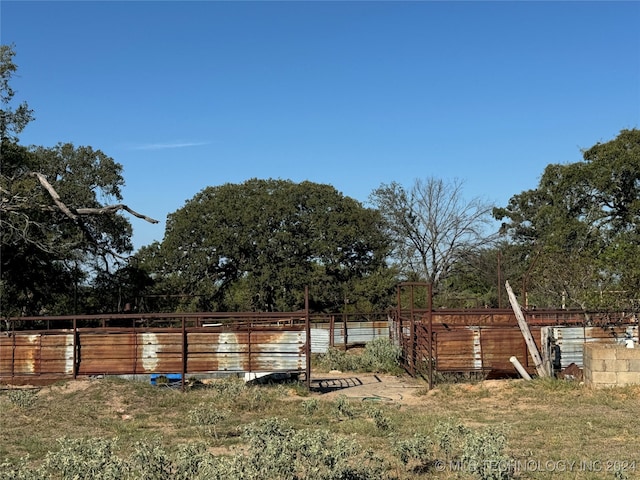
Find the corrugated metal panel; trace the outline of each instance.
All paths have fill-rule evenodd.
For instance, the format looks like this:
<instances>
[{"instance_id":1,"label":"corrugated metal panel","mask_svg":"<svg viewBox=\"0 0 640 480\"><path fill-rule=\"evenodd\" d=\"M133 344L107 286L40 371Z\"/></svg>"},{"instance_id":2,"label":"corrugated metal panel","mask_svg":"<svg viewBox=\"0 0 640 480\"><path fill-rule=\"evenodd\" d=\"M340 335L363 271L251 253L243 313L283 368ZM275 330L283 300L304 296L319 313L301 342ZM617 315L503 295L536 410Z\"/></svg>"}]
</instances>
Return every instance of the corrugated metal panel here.
<instances>
[{"instance_id":1,"label":"corrugated metal panel","mask_svg":"<svg viewBox=\"0 0 640 480\"><path fill-rule=\"evenodd\" d=\"M389 338L389 330L390 326L389 321L382 321L366 322L360 321L358 322L347 322L347 346L362 345L378 338ZM311 349L312 353L326 353L330 345L331 337L331 324L326 322L316 322L311 329ZM340 347L344 346L345 339L344 330L344 324L340 321L335 321L333 331L334 347Z\"/></svg>"},{"instance_id":2,"label":"corrugated metal panel","mask_svg":"<svg viewBox=\"0 0 640 480\"><path fill-rule=\"evenodd\" d=\"M73 339L73 334L50 335L41 334L41 350L40 373L49 374L62 373L68 375L73 375L74 348Z\"/></svg>"},{"instance_id":3,"label":"corrugated metal panel","mask_svg":"<svg viewBox=\"0 0 640 480\"><path fill-rule=\"evenodd\" d=\"M39 370L40 362L40 335L36 334L26 334L24 335L12 335L5 337L3 336L0 344L2 363L2 374L12 374L12 360L13 362L13 374L32 374Z\"/></svg>"},{"instance_id":4,"label":"corrugated metal panel","mask_svg":"<svg viewBox=\"0 0 640 480\"><path fill-rule=\"evenodd\" d=\"M561 368L566 368L573 362L581 368L583 368L584 343L624 343L625 338L629 337L638 342L638 326L628 325L620 326L592 327L543 327L547 332L555 341L560 350L560 362Z\"/></svg>"},{"instance_id":5,"label":"corrugated metal panel","mask_svg":"<svg viewBox=\"0 0 640 480\"><path fill-rule=\"evenodd\" d=\"M0 337L0 374L7 375L60 374L73 374L73 334L60 333L56 334L36 333L30 333L18 332L15 336L11 335Z\"/></svg>"},{"instance_id":6,"label":"corrugated metal panel","mask_svg":"<svg viewBox=\"0 0 640 480\"><path fill-rule=\"evenodd\" d=\"M304 369L306 364L305 343L305 333L301 331L262 331L254 332L188 333L189 351L187 367L188 372L237 371L253 372L258 371L284 371Z\"/></svg>"},{"instance_id":7,"label":"corrugated metal panel","mask_svg":"<svg viewBox=\"0 0 640 480\"><path fill-rule=\"evenodd\" d=\"M484 369L495 374L510 374L515 372L513 365L509 360L511 356L515 356L525 368L530 369L534 368L534 366L522 333L520 329L516 327L510 328L484 328L481 333L482 337L482 343L483 365ZM538 336L534 328L531 328L534 339Z\"/></svg>"},{"instance_id":8,"label":"corrugated metal panel","mask_svg":"<svg viewBox=\"0 0 640 480\"><path fill-rule=\"evenodd\" d=\"M184 336L181 329L155 329L151 331L140 331L132 329L78 329L76 345L77 375L174 373L182 371L185 364L187 373L224 371L255 372L303 371L306 367L306 333L301 327L282 327L274 326L272 330L268 328L249 330L245 328L239 331L224 331L206 328L190 329ZM72 375L74 371L74 334L65 332L48 331L37 333L16 332L15 336L0 336L0 374L7 376L41 375L45 374Z\"/></svg>"},{"instance_id":9,"label":"corrugated metal panel","mask_svg":"<svg viewBox=\"0 0 640 480\"><path fill-rule=\"evenodd\" d=\"M478 335L479 329L471 327L458 327L460 328L440 329L434 330L435 347L436 357L435 367L437 371L469 371L481 369L482 364L481 359L477 357L479 340Z\"/></svg>"},{"instance_id":10,"label":"corrugated metal panel","mask_svg":"<svg viewBox=\"0 0 640 480\"><path fill-rule=\"evenodd\" d=\"M508 310L473 309L471 310L447 311L435 310L432 314L432 322L435 324L463 326L503 326L518 325L513 312ZM426 322L426 316L423 316L423 322Z\"/></svg>"},{"instance_id":11,"label":"corrugated metal panel","mask_svg":"<svg viewBox=\"0 0 640 480\"><path fill-rule=\"evenodd\" d=\"M518 327L495 326L496 327L464 326L460 325L445 327L441 325L434 325L436 371L462 372L483 371L495 375L501 375L514 373L514 368L509 360L511 356L516 356L525 367L533 372L535 367L532 361L522 334ZM539 327L531 327L533 338L540 337ZM420 339L421 344L425 344L425 339ZM535 341L540 349L540 340Z\"/></svg>"},{"instance_id":12,"label":"corrugated metal panel","mask_svg":"<svg viewBox=\"0 0 640 480\"><path fill-rule=\"evenodd\" d=\"M329 347L330 343L330 336L329 327L328 323L326 328L318 328L317 326L311 329L311 353L326 353Z\"/></svg>"},{"instance_id":13,"label":"corrugated metal panel","mask_svg":"<svg viewBox=\"0 0 640 480\"><path fill-rule=\"evenodd\" d=\"M389 325L387 321L379 321L377 322L347 322L347 345L358 345L365 344L377 338L389 338ZM339 346L344 345L345 339L344 324L340 322L336 322L334 326L334 345Z\"/></svg>"}]
</instances>

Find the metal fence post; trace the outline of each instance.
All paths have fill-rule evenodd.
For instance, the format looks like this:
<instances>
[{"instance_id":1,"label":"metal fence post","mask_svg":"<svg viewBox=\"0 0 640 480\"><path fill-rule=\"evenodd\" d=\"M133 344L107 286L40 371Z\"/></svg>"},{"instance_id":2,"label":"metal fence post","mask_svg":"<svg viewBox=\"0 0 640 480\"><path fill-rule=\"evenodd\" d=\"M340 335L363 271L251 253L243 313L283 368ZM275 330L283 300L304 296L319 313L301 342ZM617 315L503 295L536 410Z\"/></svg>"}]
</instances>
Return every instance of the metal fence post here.
<instances>
[{"instance_id":1,"label":"metal fence post","mask_svg":"<svg viewBox=\"0 0 640 480\"><path fill-rule=\"evenodd\" d=\"M185 318L183 315L181 324L182 334L182 360L181 383L181 391L184 392L185 390L185 380L187 368L187 342L186 327Z\"/></svg>"},{"instance_id":2,"label":"metal fence post","mask_svg":"<svg viewBox=\"0 0 640 480\"><path fill-rule=\"evenodd\" d=\"M308 391L311 387L311 330L310 325L309 302L309 291L308 286L305 286L305 322L306 344L305 350L306 362L306 384Z\"/></svg>"}]
</instances>

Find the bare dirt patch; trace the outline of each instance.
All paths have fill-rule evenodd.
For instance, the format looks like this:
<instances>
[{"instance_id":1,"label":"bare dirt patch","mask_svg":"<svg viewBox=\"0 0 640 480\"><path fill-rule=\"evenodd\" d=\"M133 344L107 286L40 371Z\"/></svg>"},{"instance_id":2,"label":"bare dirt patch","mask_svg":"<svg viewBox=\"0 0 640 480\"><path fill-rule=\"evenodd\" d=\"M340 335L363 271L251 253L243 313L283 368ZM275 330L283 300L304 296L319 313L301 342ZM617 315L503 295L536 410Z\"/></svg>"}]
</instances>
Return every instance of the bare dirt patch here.
<instances>
[{"instance_id":1,"label":"bare dirt patch","mask_svg":"<svg viewBox=\"0 0 640 480\"><path fill-rule=\"evenodd\" d=\"M44 397L59 393L64 394L68 394L86 390L92 386L96 382L92 380L70 380L51 385L43 388L39 391L39 396Z\"/></svg>"},{"instance_id":2,"label":"bare dirt patch","mask_svg":"<svg viewBox=\"0 0 640 480\"><path fill-rule=\"evenodd\" d=\"M406 376L397 376L381 374L363 373L345 373L336 371L328 373L316 373L312 375L311 390L313 395L329 400L333 399L340 395L359 400L376 401L406 405L415 405L421 403L419 392L424 391L427 386L425 382Z\"/></svg>"}]
</instances>

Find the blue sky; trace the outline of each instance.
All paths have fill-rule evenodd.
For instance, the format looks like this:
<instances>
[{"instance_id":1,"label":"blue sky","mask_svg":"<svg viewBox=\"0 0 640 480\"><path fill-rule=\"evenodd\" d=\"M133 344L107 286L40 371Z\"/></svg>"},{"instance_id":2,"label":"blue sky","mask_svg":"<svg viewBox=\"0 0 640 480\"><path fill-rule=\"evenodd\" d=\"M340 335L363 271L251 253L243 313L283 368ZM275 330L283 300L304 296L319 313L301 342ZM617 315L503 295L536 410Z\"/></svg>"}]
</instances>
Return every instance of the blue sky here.
<instances>
[{"instance_id":1,"label":"blue sky","mask_svg":"<svg viewBox=\"0 0 640 480\"><path fill-rule=\"evenodd\" d=\"M462 179L466 198L480 197L503 207L513 195L536 186L546 164L580 161L580 149L615 138L621 129L640 128L640 2L463 2L339 1L185 2L1 1L1 43L15 43L19 77L13 83L19 100L27 100L37 117L21 135L21 143L48 146L66 142L98 148L124 166L124 201L132 208L162 221L156 226L131 217L136 248L163 238L165 218L206 186L239 183L253 177L304 180L332 184L341 192L365 203L372 189L395 180L409 188L416 178Z\"/></svg>"}]
</instances>

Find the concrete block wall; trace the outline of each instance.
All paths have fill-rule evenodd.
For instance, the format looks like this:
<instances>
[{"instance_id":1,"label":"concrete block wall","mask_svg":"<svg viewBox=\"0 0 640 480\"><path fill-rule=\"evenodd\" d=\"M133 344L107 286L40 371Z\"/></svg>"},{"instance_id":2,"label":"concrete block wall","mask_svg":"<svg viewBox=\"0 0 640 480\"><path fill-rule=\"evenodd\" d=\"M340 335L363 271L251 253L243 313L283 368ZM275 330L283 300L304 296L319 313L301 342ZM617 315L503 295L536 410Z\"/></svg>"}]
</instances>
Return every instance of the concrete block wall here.
<instances>
[{"instance_id":1,"label":"concrete block wall","mask_svg":"<svg viewBox=\"0 0 640 480\"><path fill-rule=\"evenodd\" d=\"M600 387L623 386L634 384L640 384L640 348L627 348L623 345L609 344L587 343L584 349L584 368L583 372L585 384L594 387Z\"/></svg>"}]
</instances>

